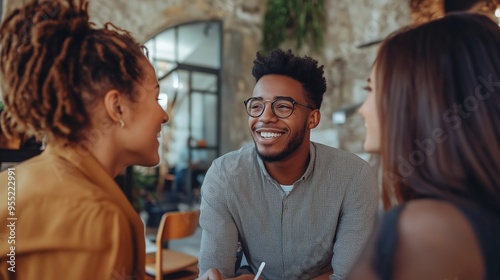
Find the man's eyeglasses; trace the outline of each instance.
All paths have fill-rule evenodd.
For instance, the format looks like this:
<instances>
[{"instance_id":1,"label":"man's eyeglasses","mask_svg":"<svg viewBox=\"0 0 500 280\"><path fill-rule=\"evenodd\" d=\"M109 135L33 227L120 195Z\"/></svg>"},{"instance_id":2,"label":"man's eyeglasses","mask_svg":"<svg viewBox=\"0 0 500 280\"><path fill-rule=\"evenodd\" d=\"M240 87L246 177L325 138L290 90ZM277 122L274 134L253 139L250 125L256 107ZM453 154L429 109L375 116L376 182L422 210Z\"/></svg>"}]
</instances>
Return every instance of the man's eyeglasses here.
<instances>
[{"instance_id":1,"label":"man's eyeglasses","mask_svg":"<svg viewBox=\"0 0 500 280\"><path fill-rule=\"evenodd\" d=\"M255 118L260 117L263 113L265 109L266 102L270 102L272 111L278 118L287 118L293 113L294 109L294 105L297 104L308 108L314 110L312 106L298 102L293 99L289 97L279 97L272 101L270 100L264 100L259 97L252 97L243 102L246 107L246 111L249 116Z\"/></svg>"}]
</instances>

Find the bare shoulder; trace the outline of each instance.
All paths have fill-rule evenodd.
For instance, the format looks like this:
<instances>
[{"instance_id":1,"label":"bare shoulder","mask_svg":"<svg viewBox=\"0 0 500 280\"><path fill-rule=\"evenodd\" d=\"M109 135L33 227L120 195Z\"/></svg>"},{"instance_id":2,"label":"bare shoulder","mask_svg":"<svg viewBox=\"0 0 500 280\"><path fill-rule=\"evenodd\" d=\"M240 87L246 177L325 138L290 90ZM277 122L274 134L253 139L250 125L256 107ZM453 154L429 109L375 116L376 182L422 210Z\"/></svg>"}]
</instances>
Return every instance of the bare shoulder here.
<instances>
[{"instance_id":1,"label":"bare shoulder","mask_svg":"<svg viewBox=\"0 0 500 280\"><path fill-rule=\"evenodd\" d=\"M458 229L463 230L467 228L472 231L472 228L463 214L455 207L449 203L442 201L430 199L421 199L417 200L414 200L407 203L401 215L399 229L402 234L415 234L414 238L424 238L433 237L437 234L447 234L451 231L454 232Z\"/></svg>"},{"instance_id":2,"label":"bare shoulder","mask_svg":"<svg viewBox=\"0 0 500 280\"><path fill-rule=\"evenodd\" d=\"M472 227L460 210L448 203L441 201L426 199L409 202L401 214L398 226L399 240L396 255L395 271L396 279L483 279L484 271L482 253Z\"/></svg>"}]
</instances>

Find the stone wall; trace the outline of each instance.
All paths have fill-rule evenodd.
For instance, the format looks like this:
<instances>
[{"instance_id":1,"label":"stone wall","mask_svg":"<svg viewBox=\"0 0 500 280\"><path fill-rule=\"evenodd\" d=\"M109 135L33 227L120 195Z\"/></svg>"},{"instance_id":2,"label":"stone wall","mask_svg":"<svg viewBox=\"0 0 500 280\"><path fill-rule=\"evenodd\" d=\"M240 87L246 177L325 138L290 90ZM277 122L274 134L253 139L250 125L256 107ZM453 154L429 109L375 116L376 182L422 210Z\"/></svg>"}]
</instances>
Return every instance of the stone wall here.
<instances>
[{"instance_id":1,"label":"stone wall","mask_svg":"<svg viewBox=\"0 0 500 280\"><path fill-rule=\"evenodd\" d=\"M261 27L267 0L145 0L139 1L117 0L90 0L90 8L91 20L99 24L109 21L120 27L130 30L138 40L143 42L167 28L180 24L198 20L223 19L224 41L221 99L222 97L221 149L222 153L232 150L251 140L247 126L247 119L242 102L251 95L254 83L251 73L252 63L262 38ZM320 125L313 131L312 136L314 140L354 152L362 152L362 142L364 138L364 128L362 120L355 111L342 126L332 124L332 113L337 109L361 102L366 95L361 88L365 85L377 49L377 45L361 49L357 48L359 44L382 38L391 32L409 23L411 16L408 1L396 0L325 0L327 11L324 45L320 53L313 53L307 44L300 50L294 50L299 54L312 56L325 66L328 87L321 110L322 118ZM4 0L4 12L9 12L27 0ZM294 44L284 43L283 48L293 48Z\"/></svg>"},{"instance_id":2,"label":"stone wall","mask_svg":"<svg viewBox=\"0 0 500 280\"><path fill-rule=\"evenodd\" d=\"M424 23L442 16L449 12L466 11L484 14L492 18L495 21L499 20L495 16L495 10L500 4L500 0L410 0L411 14L412 22L417 24ZM448 11L445 10L447 5Z\"/></svg>"},{"instance_id":3,"label":"stone wall","mask_svg":"<svg viewBox=\"0 0 500 280\"><path fill-rule=\"evenodd\" d=\"M322 110L323 121L319 129L331 130L337 134L337 142L331 141L334 145L346 150L358 153L362 152L362 145L365 132L363 122L356 109L348 114L346 123L342 125L334 125L331 120L333 111L358 104L364 100L366 94L362 88L366 85L366 81L370 73L377 49L377 44L364 48L358 48L360 45L382 39L390 33L408 24L410 19L409 5L406 1L394 0L338 0L336 1L327 1L327 27L322 59L327 69L328 90L324 99L325 106Z\"/></svg>"}]
</instances>

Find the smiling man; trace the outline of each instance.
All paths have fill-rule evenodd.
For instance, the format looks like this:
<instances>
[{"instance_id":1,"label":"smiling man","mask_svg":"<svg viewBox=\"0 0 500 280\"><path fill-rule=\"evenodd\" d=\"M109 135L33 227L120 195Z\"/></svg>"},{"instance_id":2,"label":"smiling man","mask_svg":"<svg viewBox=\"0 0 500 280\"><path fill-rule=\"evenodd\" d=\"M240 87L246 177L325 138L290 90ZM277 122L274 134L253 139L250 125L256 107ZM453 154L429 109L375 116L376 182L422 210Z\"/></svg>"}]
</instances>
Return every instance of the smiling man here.
<instances>
[{"instance_id":1,"label":"smiling man","mask_svg":"<svg viewBox=\"0 0 500 280\"><path fill-rule=\"evenodd\" d=\"M232 277L239 279L252 279L262 262L266 263L262 275L262 279L343 279L360 253L372 229L379 198L375 176L367 163L355 155L310 141L310 131L318 125L321 117L320 108L326 87L323 69L312 57L296 57L290 50L286 52L278 49L265 56L257 53L252 73L256 80L252 97L244 102L250 130L254 143L216 159L208 171L203 184L200 222L202 235L199 265L201 279L220 279ZM236 253L240 244L248 263L247 269L238 269Z\"/></svg>"}]
</instances>

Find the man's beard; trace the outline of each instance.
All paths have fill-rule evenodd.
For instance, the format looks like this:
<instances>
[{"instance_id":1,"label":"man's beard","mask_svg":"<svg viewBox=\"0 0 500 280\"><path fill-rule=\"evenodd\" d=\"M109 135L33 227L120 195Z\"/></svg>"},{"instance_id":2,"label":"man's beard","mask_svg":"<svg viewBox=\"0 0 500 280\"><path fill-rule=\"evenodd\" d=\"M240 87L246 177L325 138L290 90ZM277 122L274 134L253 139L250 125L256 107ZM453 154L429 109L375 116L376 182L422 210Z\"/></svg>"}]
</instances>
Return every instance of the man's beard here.
<instances>
[{"instance_id":1,"label":"man's beard","mask_svg":"<svg viewBox=\"0 0 500 280\"><path fill-rule=\"evenodd\" d=\"M254 141L256 151L258 155L263 161L268 162L274 162L279 161L287 157L297 150L303 142L304 141L306 126L305 124L302 129L296 133L294 133L294 137L291 139L283 150L277 153L273 154L262 154L259 150L255 140Z\"/></svg>"}]
</instances>

